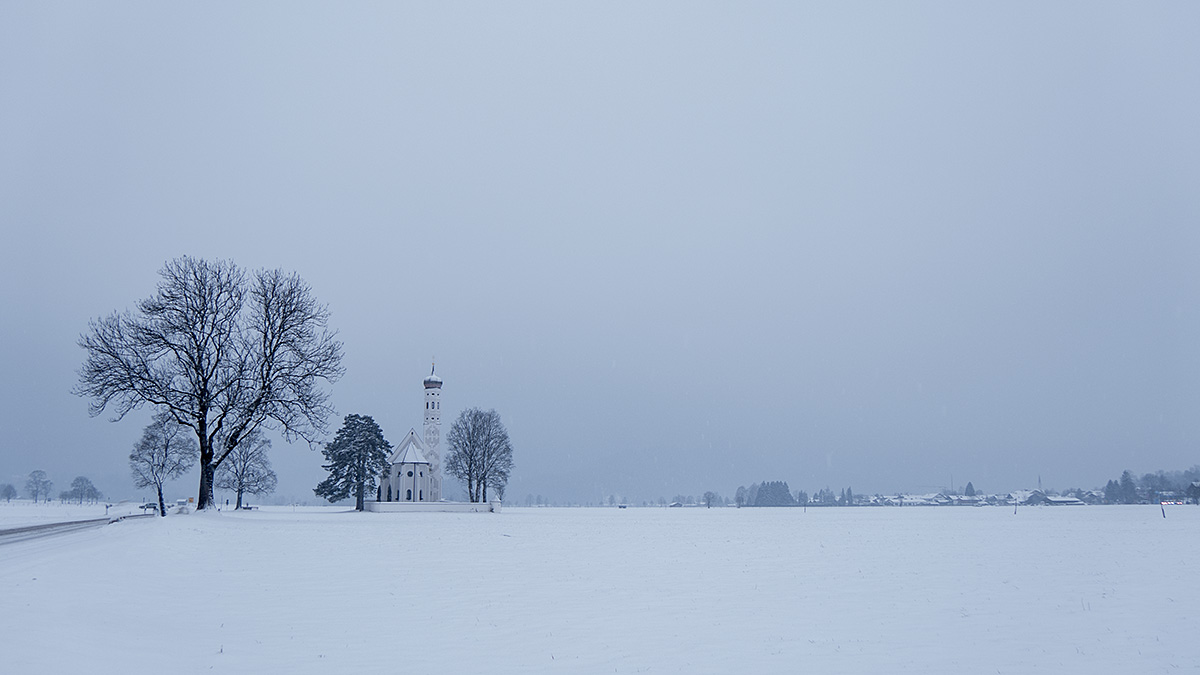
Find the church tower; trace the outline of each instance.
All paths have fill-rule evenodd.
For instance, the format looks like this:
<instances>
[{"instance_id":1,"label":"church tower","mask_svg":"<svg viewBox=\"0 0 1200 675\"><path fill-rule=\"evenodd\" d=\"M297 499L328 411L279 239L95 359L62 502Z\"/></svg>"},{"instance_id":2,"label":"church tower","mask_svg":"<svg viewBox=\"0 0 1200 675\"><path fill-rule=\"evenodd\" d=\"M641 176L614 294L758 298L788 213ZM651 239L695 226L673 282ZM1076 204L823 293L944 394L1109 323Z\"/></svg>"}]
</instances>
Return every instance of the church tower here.
<instances>
[{"instance_id":1,"label":"church tower","mask_svg":"<svg viewBox=\"0 0 1200 675\"><path fill-rule=\"evenodd\" d=\"M431 374L424 379L425 401L423 436L425 447L425 458L430 464L430 477L429 481L430 501L438 501L442 498L440 491L442 479L440 433L441 418L440 411L442 379L435 375L435 364L431 369Z\"/></svg>"}]
</instances>

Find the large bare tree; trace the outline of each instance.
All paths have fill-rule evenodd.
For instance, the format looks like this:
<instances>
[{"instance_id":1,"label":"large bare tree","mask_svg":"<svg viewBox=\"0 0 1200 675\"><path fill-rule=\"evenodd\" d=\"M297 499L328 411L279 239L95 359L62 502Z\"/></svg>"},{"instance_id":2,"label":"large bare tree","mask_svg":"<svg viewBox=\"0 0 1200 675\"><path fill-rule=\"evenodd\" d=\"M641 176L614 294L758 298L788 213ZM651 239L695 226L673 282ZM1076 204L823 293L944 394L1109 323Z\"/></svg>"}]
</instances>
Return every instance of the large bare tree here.
<instances>
[{"instance_id":1,"label":"large bare tree","mask_svg":"<svg viewBox=\"0 0 1200 675\"><path fill-rule=\"evenodd\" d=\"M177 423L170 413L164 410L156 414L144 430L142 437L135 445L129 457L132 475L137 488L154 487L157 494L159 515L166 516L163 488L164 483L181 475L195 464L198 448L195 438L188 435L189 429Z\"/></svg>"},{"instance_id":2,"label":"large bare tree","mask_svg":"<svg viewBox=\"0 0 1200 675\"><path fill-rule=\"evenodd\" d=\"M261 428L279 429L287 441L299 438L312 443L324 432L332 409L320 382L333 383L343 373L341 344L327 328L329 310L315 300L309 287L297 274L265 269L248 276L233 263L182 257L165 263L155 295L138 303L136 313L125 312L92 321L78 344L88 352L75 393L91 398L90 414L97 415L112 405L118 419L147 404L169 412L175 421L194 430L199 444L200 480L197 509L213 507L213 476L223 461L248 435ZM216 438L226 439L219 449Z\"/></svg>"},{"instance_id":3,"label":"large bare tree","mask_svg":"<svg viewBox=\"0 0 1200 675\"><path fill-rule=\"evenodd\" d=\"M489 486L501 494L513 468L512 447L507 432L496 411L471 408L462 411L452 426L447 437L448 453L445 466L447 471L467 484L468 499L472 502L487 501L487 490Z\"/></svg>"},{"instance_id":4,"label":"large bare tree","mask_svg":"<svg viewBox=\"0 0 1200 675\"><path fill-rule=\"evenodd\" d=\"M277 484L277 477L270 464L267 454L272 442L263 436L262 431L256 431L243 438L236 448L229 452L216 475L215 487L236 492L236 509L242 509L244 494L263 495L273 492Z\"/></svg>"}]
</instances>

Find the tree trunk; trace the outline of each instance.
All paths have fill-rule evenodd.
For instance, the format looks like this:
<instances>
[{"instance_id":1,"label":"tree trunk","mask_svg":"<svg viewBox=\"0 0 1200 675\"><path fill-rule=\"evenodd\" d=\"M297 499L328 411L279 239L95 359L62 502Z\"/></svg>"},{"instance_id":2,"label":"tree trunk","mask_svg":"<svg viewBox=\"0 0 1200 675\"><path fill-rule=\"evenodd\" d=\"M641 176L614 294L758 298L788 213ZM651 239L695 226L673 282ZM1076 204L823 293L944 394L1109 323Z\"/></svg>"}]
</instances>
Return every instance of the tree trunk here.
<instances>
[{"instance_id":1,"label":"tree trunk","mask_svg":"<svg viewBox=\"0 0 1200 675\"><path fill-rule=\"evenodd\" d=\"M243 490L239 489L237 493L236 503L235 510L239 510L242 508Z\"/></svg>"},{"instance_id":2,"label":"tree trunk","mask_svg":"<svg viewBox=\"0 0 1200 675\"><path fill-rule=\"evenodd\" d=\"M160 517L165 517L165 506L162 489L162 485L160 483L157 487L158 501Z\"/></svg>"},{"instance_id":3,"label":"tree trunk","mask_svg":"<svg viewBox=\"0 0 1200 675\"><path fill-rule=\"evenodd\" d=\"M208 437L206 420L207 410L202 410L203 415L199 421L197 432L200 455L200 483L196 509L201 510L209 508L213 505L213 485L215 469L213 465L214 453L211 438Z\"/></svg>"},{"instance_id":4,"label":"tree trunk","mask_svg":"<svg viewBox=\"0 0 1200 675\"><path fill-rule=\"evenodd\" d=\"M211 464L212 454L210 449L207 458L202 451L200 478L200 487L198 496L196 509L199 510L210 508L214 503L213 492L214 468Z\"/></svg>"},{"instance_id":5,"label":"tree trunk","mask_svg":"<svg viewBox=\"0 0 1200 675\"><path fill-rule=\"evenodd\" d=\"M487 486L486 482L482 482L482 495L481 502L486 503L487 501Z\"/></svg>"},{"instance_id":6,"label":"tree trunk","mask_svg":"<svg viewBox=\"0 0 1200 675\"><path fill-rule=\"evenodd\" d=\"M358 483L356 493L356 510L360 511L364 511L364 481L360 480Z\"/></svg>"}]
</instances>

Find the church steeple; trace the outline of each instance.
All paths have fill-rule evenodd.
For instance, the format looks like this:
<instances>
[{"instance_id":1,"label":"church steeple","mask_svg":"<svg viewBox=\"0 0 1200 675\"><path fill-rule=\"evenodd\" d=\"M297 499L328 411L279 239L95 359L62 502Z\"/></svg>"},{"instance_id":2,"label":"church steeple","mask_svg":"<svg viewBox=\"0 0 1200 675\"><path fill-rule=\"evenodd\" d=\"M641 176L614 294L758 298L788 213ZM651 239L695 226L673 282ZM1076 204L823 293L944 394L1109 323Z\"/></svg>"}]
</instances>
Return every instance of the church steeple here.
<instances>
[{"instance_id":1,"label":"church steeple","mask_svg":"<svg viewBox=\"0 0 1200 675\"><path fill-rule=\"evenodd\" d=\"M426 457L430 463L430 501L440 501L441 466L440 459L441 390L443 382L435 373L436 363L431 365L431 374L423 380L425 395L423 435Z\"/></svg>"},{"instance_id":2,"label":"church steeple","mask_svg":"<svg viewBox=\"0 0 1200 675\"><path fill-rule=\"evenodd\" d=\"M434 361L431 366L431 372L429 376L425 378L424 385L426 389L435 388L440 388L442 384L442 379L435 374L436 363Z\"/></svg>"}]
</instances>

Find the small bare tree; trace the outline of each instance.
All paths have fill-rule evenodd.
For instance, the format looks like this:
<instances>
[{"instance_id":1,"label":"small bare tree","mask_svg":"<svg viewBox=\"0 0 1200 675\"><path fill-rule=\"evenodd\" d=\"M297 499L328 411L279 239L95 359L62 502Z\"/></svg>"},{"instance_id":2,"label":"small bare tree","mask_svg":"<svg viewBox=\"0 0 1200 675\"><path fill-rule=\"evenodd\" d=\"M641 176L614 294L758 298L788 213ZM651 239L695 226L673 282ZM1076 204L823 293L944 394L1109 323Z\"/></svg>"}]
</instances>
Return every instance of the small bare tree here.
<instances>
[{"instance_id":1,"label":"small bare tree","mask_svg":"<svg viewBox=\"0 0 1200 675\"><path fill-rule=\"evenodd\" d=\"M29 475L25 487L35 503L42 497L49 499L53 485L52 481L48 480L46 472L42 470L34 470Z\"/></svg>"},{"instance_id":2,"label":"small bare tree","mask_svg":"<svg viewBox=\"0 0 1200 675\"><path fill-rule=\"evenodd\" d=\"M163 486L166 481L182 475L194 465L198 452L197 441L189 435L189 429L177 423L170 412L164 410L154 415L151 423L144 429L142 437L135 445L129 457L132 476L137 488L154 487L157 494L160 515L165 517L165 505L163 495Z\"/></svg>"},{"instance_id":3,"label":"small bare tree","mask_svg":"<svg viewBox=\"0 0 1200 675\"><path fill-rule=\"evenodd\" d=\"M13 485L5 483L6 484L0 485L0 498L4 498L6 502L10 502L12 498L16 497L18 493L16 489Z\"/></svg>"},{"instance_id":4,"label":"small bare tree","mask_svg":"<svg viewBox=\"0 0 1200 675\"><path fill-rule=\"evenodd\" d=\"M90 503L94 503L100 499L102 494L87 477L79 476L74 479L69 490L60 493L60 501L76 501L81 505L85 499Z\"/></svg>"},{"instance_id":5,"label":"small bare tree","mask_svg":"<svg viewBox=\"0 0 1200 675\"><path fill-rule=\"evenodd\" d=\"M490 486L501 494L513 467L512 447L506 430L495 410L482 411L476 407L462 411L452 426L447 437L448 453L445 467L448 473L467 483L467 494L471 502L487 501L487 490Z\"/></svg>"},{"instance_id":6,"label":"small bare tree","mask_svg":"<svg viewBox=\"0 0 1200 675\"><path fill-rule=\"evenodd\" d=\"M217 488L236 492L236 509L242 509L244 494L263 495L273 492L277 483L277 478L267 457L267 452L271 445L271 441L263 436L261 431L255 431L244 438L227 456L217 473L215 484Z\"/></svg>"},{"instance_id":7,"label":"small bare tree","mask_svg":"<svg viewBox=\"0 0 1200 675\"><path fill-rule=\"evenodd\" d=\"M175 421L193 429L199 444L200 480L197 509L212 507L215 470L244 439L259 428L277 428L288 441L299 437L311 443L326 429L327 418L332 412L327 393L318 387L319 381L333 382L341 376L341 344L327 328L328 310L313 298L310 288L298 275L265 269L248 276L233 263L184 257L165 263L156 295L138 303L136 315L127 312L92 321L78 344L88 352L75 393L92 399L90 414L97 415L112 404L117 420L146 404L169 412ZM225 439L218 449L217 438Z\"/></svg>"}]
</instances>

